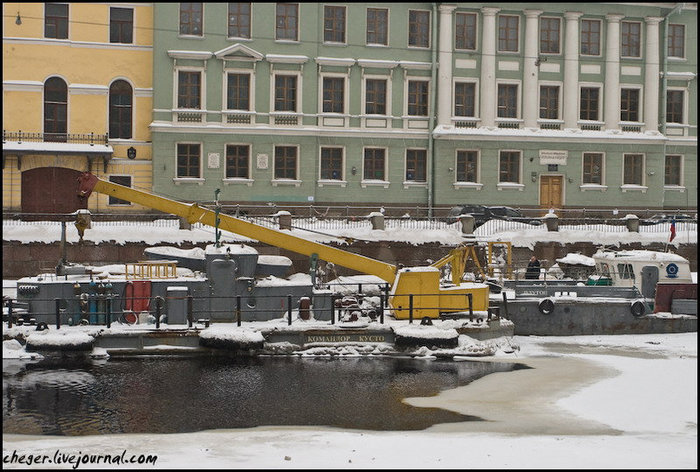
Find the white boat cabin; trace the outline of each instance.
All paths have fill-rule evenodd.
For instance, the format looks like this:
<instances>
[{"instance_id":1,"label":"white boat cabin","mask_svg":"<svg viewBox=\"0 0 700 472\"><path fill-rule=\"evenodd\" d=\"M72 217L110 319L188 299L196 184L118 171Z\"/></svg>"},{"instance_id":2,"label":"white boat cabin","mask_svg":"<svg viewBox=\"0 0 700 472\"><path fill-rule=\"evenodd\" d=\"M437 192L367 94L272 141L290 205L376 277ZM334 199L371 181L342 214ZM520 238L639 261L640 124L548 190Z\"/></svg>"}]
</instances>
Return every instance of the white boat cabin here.
<instances>
[{"instance_id":1,"label":"white boat cabin","mask_svg":"<svg viewBox=\"0 0 700 472\"><path fill-rule=\"evenodd\" d=\"M683 284L692 283L689 261L677 254L646 250L632 250L612 251L599 251L593 255L597 271L600 275L611 278L613 286L636 286L641 288L645 285L655 287L657 283L672 284Z\"/></svg>"}]
</instances>

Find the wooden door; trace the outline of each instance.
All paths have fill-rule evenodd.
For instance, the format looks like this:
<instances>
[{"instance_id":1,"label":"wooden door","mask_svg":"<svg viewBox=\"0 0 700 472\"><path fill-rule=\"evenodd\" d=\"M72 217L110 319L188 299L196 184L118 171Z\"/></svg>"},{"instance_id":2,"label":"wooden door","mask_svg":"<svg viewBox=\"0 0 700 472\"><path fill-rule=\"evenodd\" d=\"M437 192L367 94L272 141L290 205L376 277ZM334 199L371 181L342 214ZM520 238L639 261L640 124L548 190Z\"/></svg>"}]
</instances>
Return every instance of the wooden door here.
<instances>
[{"instance_id":1,"label":"wooden door","mask_svg":"<svg viewBox=\"0 0 700 472\"><path fill-rule=\"evenodd\" d=\"M72 213L79 209L87 208L87 199L78 197L77 193L78 179L80 172L72 169L53 167L42 167L21 172L21 207L23 213Z\"/></svg>"},{"instance_id":2,"label":"wooden door","mask_svg":"<svg viewBox=\"0 0 700 472\"><path fill-rule=\"evenodd\" d=\"M557 209L562 207L563 203L563 176L542 175L540 179L540 203L541 207L549 209L552 208Z\"/></svg>"}]
</instances>

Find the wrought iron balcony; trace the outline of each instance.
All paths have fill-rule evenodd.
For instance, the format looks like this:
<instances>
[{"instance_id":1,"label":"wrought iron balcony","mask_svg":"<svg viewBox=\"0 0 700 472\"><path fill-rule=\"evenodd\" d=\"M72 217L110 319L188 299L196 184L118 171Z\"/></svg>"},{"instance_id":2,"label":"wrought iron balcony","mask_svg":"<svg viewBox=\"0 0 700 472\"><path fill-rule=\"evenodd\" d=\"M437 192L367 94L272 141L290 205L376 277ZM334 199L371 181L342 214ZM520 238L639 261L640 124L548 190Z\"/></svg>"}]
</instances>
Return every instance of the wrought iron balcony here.
<instances>
[{"instance_id":1,"label":"wrought iron balcony","mask_svg":"<svg viewBox=\"0 0 700 472\"><path fill-rule=\"evenodd\" d=\"M56 142L74 144L107 145L109 140L108 134L97 134L93 133L85 134L51 133L12 131L3 130L3 143L8 141L21 143L24 142Z\"/></svg>"}]
</instances>

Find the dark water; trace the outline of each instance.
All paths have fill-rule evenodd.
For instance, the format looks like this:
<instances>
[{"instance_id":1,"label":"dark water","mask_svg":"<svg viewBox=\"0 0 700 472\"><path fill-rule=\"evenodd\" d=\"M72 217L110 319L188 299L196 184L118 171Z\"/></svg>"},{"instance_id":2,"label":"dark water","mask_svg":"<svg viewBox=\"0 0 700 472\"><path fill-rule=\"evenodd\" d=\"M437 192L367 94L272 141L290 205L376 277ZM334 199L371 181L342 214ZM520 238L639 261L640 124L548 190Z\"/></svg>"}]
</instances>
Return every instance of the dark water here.
<instances>
[{"instance_id":1,"label":"dark water","mask_svg":"<svg viewBox=\"0 0 700 472\"><path fill-rule=\"evenodd\" d=\"M461 386L493 372L503 372L525 367L519 364L387 358L317 359L271 357L256 358L158 357L103 361L77 360L45 360L34 363L3 362L3 433L78 435L114 433L179 433L221 428L242 428L266 425L317 425L376 430L420 430L438 423L473 421L479 418L433 408L418 408L402 403L403 397L432 396L443 390Z\"/></svg>"}]
</instances>

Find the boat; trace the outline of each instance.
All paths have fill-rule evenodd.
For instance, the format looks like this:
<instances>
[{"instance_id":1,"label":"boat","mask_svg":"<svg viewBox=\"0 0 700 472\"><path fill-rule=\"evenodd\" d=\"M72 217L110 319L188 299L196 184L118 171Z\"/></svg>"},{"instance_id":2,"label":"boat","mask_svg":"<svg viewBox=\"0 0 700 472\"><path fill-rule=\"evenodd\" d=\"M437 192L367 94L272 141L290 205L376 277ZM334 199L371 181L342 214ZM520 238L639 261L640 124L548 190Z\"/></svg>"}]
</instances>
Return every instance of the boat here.
<instances>
[{"instance_id":1,"label":"boat","mask_svg":"<svg viewBox=\"0 0 700 472\"><path fill-rule=\"evenodd\" d=\"M591 268L591 259L594 272L585 279L557 279L515 280L505 281L503 295L499 308L502 316L514 322L516 335L572 335L661 333L697 331L697 283L692 280L689 261L681 256L668 252L644 250L620 250L600 249L590 258L574 258L585 271ZM570 262L571 258L561 258Z\"/></svg>"}]
</instances>

